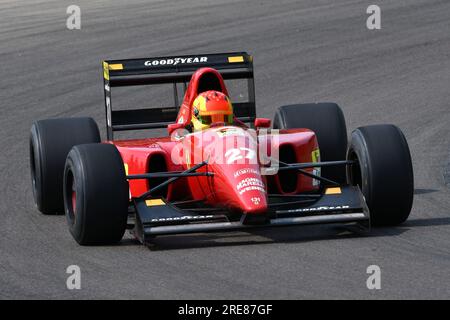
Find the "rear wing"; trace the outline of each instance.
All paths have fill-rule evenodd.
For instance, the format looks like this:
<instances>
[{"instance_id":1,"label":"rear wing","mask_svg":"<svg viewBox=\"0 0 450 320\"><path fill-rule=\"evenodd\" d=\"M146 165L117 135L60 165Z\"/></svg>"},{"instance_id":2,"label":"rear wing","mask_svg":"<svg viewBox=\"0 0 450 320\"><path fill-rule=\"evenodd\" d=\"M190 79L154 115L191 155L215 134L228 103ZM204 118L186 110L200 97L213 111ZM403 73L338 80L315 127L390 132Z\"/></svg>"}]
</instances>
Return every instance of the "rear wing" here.
<instances>
[{"instance_id":1,"label":"rear wing","mask_svg":"<svg viewBox=\"0 0 450 320\"><path fill-rule=\"evenodd\" d=\"M194 72L198 69L204 67L212 67L220 72L224 80L237 79L247 79L248 101L244 102L233 103L236 118L247 123L252 123L256 116L253 65L253 58L245 52L234 52L230 53L161 57L138 59L116 60L103 61L103 67L104 89L107 131L107 139L112 141L114 131L149 129L163 128L176 121L180 105L178 97L178 86L182 84L184 91ZM113 87L130 86L151 85L154 84L172 84L174 92L173 106L163 106L155 108L148 108L128 110L113 110L111 90Z\"/></svg>"}]
</instances>

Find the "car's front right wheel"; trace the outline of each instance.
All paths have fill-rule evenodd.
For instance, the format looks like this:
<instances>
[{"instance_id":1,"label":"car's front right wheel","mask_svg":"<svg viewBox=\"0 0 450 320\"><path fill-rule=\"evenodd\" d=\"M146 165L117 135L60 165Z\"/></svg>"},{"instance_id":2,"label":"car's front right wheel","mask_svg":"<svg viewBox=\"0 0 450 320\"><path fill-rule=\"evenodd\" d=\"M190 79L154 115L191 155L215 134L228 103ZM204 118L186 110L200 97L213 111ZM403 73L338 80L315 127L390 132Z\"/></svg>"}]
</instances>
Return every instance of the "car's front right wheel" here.
<instances>
[{"instance_id":1,"label":"car's front right wheel","mask_svg":"<svg viewBox=\"0 0 450 320\"><path fill-rule=\"evenodd\" d=\"M91 118L65 118L61 119L50 119L35 121L31 127L30 142L30 164L32 183L33 196L38 210L45 214L58 214L64 212L64 207L62 194L63 184L63 173L65 161L69 152L73 146L80 144L93 143L100 142L100 137L99 130L95 121Z\"/></svg>"}]
</instances>

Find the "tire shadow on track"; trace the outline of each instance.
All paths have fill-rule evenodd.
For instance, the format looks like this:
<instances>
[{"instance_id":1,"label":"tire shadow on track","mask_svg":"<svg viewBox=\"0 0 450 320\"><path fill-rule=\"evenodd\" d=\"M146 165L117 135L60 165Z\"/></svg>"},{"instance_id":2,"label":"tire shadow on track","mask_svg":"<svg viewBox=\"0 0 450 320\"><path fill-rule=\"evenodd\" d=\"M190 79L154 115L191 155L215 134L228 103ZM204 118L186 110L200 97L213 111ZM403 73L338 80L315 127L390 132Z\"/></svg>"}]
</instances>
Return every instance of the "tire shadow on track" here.
<instances>
[{"instance_id":1,"label":"tire shadow on track","mask_svg":"<svg viewBox=\"0 0 450 320\"><path fill-rule=\"evenodd\" d=\"M394 227L379 227L370 229L372 230L367 235L367 237L372 237L393 236L398 235L409 230L419 227L423 227L446 226L450 226L450 217L438 217L436 218L428 218L407 220L401 225Z\"/></svg>"},{"instance_id":2,"label":"tire shadow on track","mask_svg":"<svg viewBox=\"0 0 450 320\"><path fill-rule=\"evenodd\" d=\"M449 217L428 218L422 219L407 220L403 225L403 227L419 227L440 226L450 226L450 214Z\"/></svg>"},{"instance_id":3,"label":"tire shadow on track","mask_svg":"<svg viewBox=\"0 0 450 320\"><path fill-rule=\"evenodd\" d=\"M433 189L417 189L417 187L414 191L414 195L419 195L433 193L438 192L441 190Z\"/></svg>"}]
</instances>

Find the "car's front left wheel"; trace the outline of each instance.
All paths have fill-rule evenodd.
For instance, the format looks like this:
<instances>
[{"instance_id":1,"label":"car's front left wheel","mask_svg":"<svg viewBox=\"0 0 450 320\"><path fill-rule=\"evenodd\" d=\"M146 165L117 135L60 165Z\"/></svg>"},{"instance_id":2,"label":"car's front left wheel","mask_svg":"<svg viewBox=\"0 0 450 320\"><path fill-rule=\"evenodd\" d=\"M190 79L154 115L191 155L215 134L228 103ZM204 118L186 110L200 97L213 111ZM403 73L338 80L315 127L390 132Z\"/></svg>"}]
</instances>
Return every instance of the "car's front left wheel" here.
<instances>
[{"instance_id":1,"label":"car's front left wheel","mask_svg":"<svg viewBox=\"0 0 450 320\"><path fill-rule=\"evenodd\" d=\"M113 144L86 144L73 147L69 153L66 162L64 172L63 192L65 212L70 232L76 241L82 245L112 244L121 240L126 229L128 212L129 196L129 189L123 162L120 153Z\"/></svg>"}]
</instances>

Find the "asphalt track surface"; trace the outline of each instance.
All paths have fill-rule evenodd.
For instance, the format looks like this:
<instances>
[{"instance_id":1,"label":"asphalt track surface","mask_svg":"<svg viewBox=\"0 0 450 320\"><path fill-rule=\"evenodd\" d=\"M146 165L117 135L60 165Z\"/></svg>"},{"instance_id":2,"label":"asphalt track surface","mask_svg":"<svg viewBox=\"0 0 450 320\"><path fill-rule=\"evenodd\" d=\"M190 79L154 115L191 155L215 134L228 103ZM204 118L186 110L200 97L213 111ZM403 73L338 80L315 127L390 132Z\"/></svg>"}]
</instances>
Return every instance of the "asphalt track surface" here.
<instances>
[{"instance_id":1,"label":"asphalt track surface","mask_svg":"<svg viewBox=\"0 0 450 320\"><path fill-rule=\"evenodd\" d=\"M446 0L381 1L382 30L370 31L366 28L366 8L373 2L352 0L262 1L146 1L77 1L82 11L82 30L66 30L66 9L73 1L0 1L0 151L1 178L0 194L0 298L89 298L154 298L171 299L212 298L227 299L292 298L357 298L450 298L450 193L444 178L450 155L450 20L450 2ZM404 131L411 149L415 174L415 201L409 220L400 227L376 229L368 236L359 236L335 226L293 227L248 233L228 233L158 238L154 248L143 247L127 237L117 246L81 247L70 237L64 216L42 216L32 202L28 157L28 136L32 121L48 117L91 116L98 121L104 138L104 113L100 63L102 59L145 57L173 54L191 54L245 50L254 55L258 115L272 117L276 107L283 104L318 101L335 101L343 107L349 131L361 125L380 123L394 123ZM66 267L73 264L80 266L82 274L82 290L69 291L66 287ZM129 105L165 100L149 90L147 101L125 89L118 99ZM368 290L366 268L373 263L381 267L381 290Z\"/></svg>"}]
</instances>

